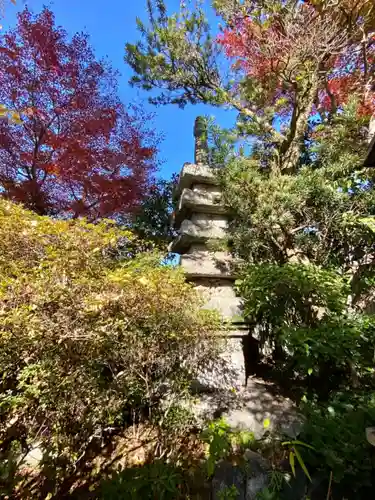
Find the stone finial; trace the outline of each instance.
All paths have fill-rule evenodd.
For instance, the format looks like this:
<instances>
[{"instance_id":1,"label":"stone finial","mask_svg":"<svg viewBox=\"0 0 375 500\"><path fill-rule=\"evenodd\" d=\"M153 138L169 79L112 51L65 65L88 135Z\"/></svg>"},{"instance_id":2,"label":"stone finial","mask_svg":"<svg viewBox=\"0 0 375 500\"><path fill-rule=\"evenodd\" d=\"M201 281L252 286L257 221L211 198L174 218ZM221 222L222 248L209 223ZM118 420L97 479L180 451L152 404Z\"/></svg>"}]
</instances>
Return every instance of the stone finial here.
<instances>
[{"instance_id":1,"label":"stone finial","mask_svg":"<svg viewBox=\"0 0 375 500\"><path fill-rule=\"evenodd\" d=\"M207 128L206 119L202 116L198 116L195 121L194 129L195 145L195 164L202 165L208 164L208 151Z\"/></svg>"}]
</instances>

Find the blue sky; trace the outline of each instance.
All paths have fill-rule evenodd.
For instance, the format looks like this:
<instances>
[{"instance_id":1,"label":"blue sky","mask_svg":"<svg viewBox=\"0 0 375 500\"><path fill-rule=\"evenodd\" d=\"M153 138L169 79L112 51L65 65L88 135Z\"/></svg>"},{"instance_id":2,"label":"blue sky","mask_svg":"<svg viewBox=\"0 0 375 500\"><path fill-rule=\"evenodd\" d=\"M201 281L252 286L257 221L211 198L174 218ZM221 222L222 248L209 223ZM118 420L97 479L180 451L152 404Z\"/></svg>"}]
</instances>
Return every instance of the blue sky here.
<instances>
[{"instance_id":1,"label":"blue sky","mask_svg":"<svg viewBox=\"0 0 375 500\"><path fill-rule=\"evenodd\" d=\"M30 0L26 2L17 0L16 7L7 2L5 13L5 17L2 22L3 29L14 26L16 22L16 12L26 4L34 11L39 12L45 4L55 13L57 24L63 26L70 36L77 31L86 31L90 36L91 43L98 57L107 56L113 66L120 71L121 75L119 89L121 98L125 102L133 101L144 102L146 107L157 114L154 121L156 130L164 135L164 140L161 145L160 158L164 161L159 175L167 179L175 172L179 172L184 162L193 161L194 150L193 127L195 117L200 114L213 114L221 125L230 126L233 115L227 111L210 108L204 105L194 106L189 106L182 110L175 106L154 107L147 103L147 93L132 88L127 84L132 73L124 61L124 48L126 41L135 42L138 38L135 22L136 15L146 21L145 0L56 0L52 1L44 0ZM167 4L170 9L177 9L180 0L167 0Z\"/></svg>"}]
</instances>

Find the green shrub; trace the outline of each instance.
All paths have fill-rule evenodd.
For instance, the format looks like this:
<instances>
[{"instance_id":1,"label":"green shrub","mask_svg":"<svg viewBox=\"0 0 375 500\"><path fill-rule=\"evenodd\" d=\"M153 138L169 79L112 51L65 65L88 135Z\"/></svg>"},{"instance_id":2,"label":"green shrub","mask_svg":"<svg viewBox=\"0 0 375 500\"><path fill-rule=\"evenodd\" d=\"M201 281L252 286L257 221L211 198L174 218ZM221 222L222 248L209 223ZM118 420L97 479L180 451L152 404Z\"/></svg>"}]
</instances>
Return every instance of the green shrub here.
<instances>
[{"instance_id":1,"label":"green shrub","mask_svg":"<svg viewBox=\"0 0 375 500\"><path fill-rule=\"evenodd\" d=\"M244 298L245 314L248 320L269 326L273 329L279 329L294 325L311 325L318 322L323 314L341 313L345 309L347 296L345 282L338 273L327 270L315 265L291 263L282 265L264 263L250 266L243 271L243 279L237 282L240 294Z\"/></svg>"},{"instance_id":2,"label":"green shrub","mask_svg":"<svg viewBox=\"0 0 375 500\"><path fill-rule=\"evenodd\" d=\"M341 386L353 385L358 386L360 382L367 385L373 384L373 355L375 343L375 329L374 316L363 315L350 315L330 318L313 327L304 327L284 328L282 338L284 344L291 356L291 362L294 370L298 371L301 377L316 377L325 382L325 389L335 385L335 380ZM318 387L319 392L325 393L322 388Z\"/></svg>"},{"instance_id":3,"label":"green shrub","mask_svg":"<svg viewBox=\"0 0 375 500\"><path fill-rule=\"evenodd\" d=\"M242 452L255 444L255 437L253 433L249 431L236 431L231 428L224 418L220 418L220 419L210 422L207 427L203 432L201 437L204 442L208 445L207 450L207 460L206 464L208 477L210 477L214 474L216 463L226 458L234 452Z\"/></svg>"},{"instance_id":4,"label":"green shrub","mask_svg":"<svg viewBox=\"0 0 375 500\"><path fill-rule=\"evenodd\" d=\"M368 396L362 398L346 393L338 395L327 405L306 404L304 410L306 417L306 423L300 438L314 447L314 451L304 449L304 460L311 474L314 471L324 478L327 486L332 470L332 498L339 499L345 498L355 500L371 498L373 494L374 468L374 448L367 442L365 431L366 427L375 425L375 408L374 399Z\"/></svg>"},{"instance_id":5,"label":"green shrub","mask_svg":"<svg viewBox=\"0 0 375 500\"><path fill-rule=\"evenodd\" d=\"M166 397L170 403L186 394L189 382L208 361L214 359L217 351L215 342L208 333L217 326L216 316L200 308L201 304L193 288L186 283L181 271L158 265L158 256L141 255L124 261L114 257L120 244L124 256L127 243L133 255L134 243L131 233L119 230L109 222L91 225L83 221L61 221L38 216L8 202L0 202L0 419L5 423L0 438L2 442L2 456L6 457L12 440L19 439L23 444L23 453L35 442L44 454L44 464L63 477L84 462L89 449L100 444L109 430L149 416L160 409L159 402Z\"/></svg>"},{"instance_id":6,"label":"green shrub","mask_svg":"<svg viewBox=\"0 0 375 500\"><path fill-rule=\"evenodd\" d=\"M157 460L152 463L138 467L126 469L113 475L111 478L102 483L99 497L105 500L119 500L123 499L130 500L176 500L180 498L186 498L182 488L184 481L181 470L161 460Z\"/></svg>"},{"instance_id":7,"label":"green shrub","mask_svg":"<svg viewBox=\"0 0 375 500\"><path fill-rule=\"evenodd\" d=\"M233 485L222 488L218 493L218 500L237 500L239 495L239 492L236 486L233 483Z\"/></svg>"}]
</instances>

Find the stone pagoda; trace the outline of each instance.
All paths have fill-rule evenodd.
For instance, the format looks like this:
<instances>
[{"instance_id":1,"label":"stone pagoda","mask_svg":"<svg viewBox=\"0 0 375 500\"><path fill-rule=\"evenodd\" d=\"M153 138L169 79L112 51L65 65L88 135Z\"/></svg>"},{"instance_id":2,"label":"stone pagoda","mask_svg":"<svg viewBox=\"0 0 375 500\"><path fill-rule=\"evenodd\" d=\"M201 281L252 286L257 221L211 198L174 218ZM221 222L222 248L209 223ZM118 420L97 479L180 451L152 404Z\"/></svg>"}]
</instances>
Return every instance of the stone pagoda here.
<instances>
[{"instance_id":1,"label":"stone pagoda","mask_svg":"<svg viewBox=\"0 0 375 500\"><path fill-rule=\"evenodd\" d=\"M234 286L235 275L232 256L226 250L213 250L214 243L225 239L227 235L228 215L222 199L217 170L208 166L206 132L203 118L198 117L195 123L194 133L195 139L195 164L186 163L182 168L177 189L178 205L175 214L174 224L179 233L177 237L170 246L170 250L181 255L180 263L184 270L189 281L193 282L195 286L201 293L205 300L205 308L217 309L228 323L228 330L217 333L226 337L226 346L225 356L231 378L230 384L238 388L246 384L245 365L243 350L243 337L247 335L239 320L241 316L241 300L235 295Z\"/></svg>"},{"instance_id":2,"label":"stone pagoda","mask_svg":"<svg viewBox=\"0 0 375 500\"><path fill-rule=\"evenodd\" d=\"M217 170L208 166L207 134L204 118L197 117L194 128L195 144L195 164L184 164L180 174L177 189L178 204L175 213L174 224L179 233L170 246L170 251L181 255L180 263L186 274L187 279L192 282L205 299L205 307L218 310L229 326L215 334L223 337L225 346L220 371L216 373L209 368L199 379L198 386L201 396L198 413L210 418L220 415L224 416L232 427L249 429L259 436L264 432L263 424L264 418L270 418L272 427L280 423L290 425L289 415L291 408L290 401L275 396L263 381L250 377L247 381L249 362L254 356L250 351L257 348L252 341L256 342L249 334L245 324L240 319L242 314L241 301L236 295L234 288L235 274L232 255L213 243L227 239L228 214L223 202Z\"/></svg>"}]
</instances>

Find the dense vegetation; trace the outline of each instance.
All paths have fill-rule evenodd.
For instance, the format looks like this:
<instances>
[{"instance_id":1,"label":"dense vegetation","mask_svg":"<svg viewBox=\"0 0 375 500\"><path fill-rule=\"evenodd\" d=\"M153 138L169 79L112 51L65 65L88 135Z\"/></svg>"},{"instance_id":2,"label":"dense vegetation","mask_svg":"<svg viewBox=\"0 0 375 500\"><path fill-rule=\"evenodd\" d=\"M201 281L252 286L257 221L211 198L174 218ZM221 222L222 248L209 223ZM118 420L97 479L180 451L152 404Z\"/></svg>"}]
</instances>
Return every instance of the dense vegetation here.
<instances>
[{"instance_id":1,"label":"dense vegetation","mask_svg":"<svg viewBox=\"0 0 375 500\"><path fill-rule=\"evenodd\" d=\"M10 492L17 481L16 472L24 475L23 482L26 498L42 495L67 493L78 470L84 470L88 460L122 429L144 422L159 422L176 413L176 408L186 399L189 382L199 369L215 359L215 342L207 335L217 322L214 315L200 309L200 302L191 286L185 283L181 272L159 265L160 256L149 254L137 254L137 245L131 233L117 229L113 224L103 222L94 226L82 221L60 221L38 216L3 200L0 204L0 326L0 352L1 390L0 404L1 432L1 489ZM42 456L42 474L34 485L27 473L27 455L35 447Z\"/></svg>"},{"instance_id":2,"label":"dense vegetation","mask_svg":"<svg viewBox=\"0 0 375 500\"><path fill-rule=\"evenodd\" d=\"M2 159L0 207L0 498L52 498L93 496L97 498L206 498L205 483L212 478L217 462L227 457L237 463L245 448L257 449L272 462L272 477L260 497L275 500L289 498L291 490L286 480L297 466L305 472L297 498L371 499L375 488L373 449L366 439L365 428L375 426L375 294L375 216L374 173L362 167L375 106L375 8L372 1L215 0L211 3L222 24L219 30L207 18L201 2L194 9L182 2L180 12L169 14L164 0L148 0L149 24L138 21L141 41L126 46L126 60L135 72L131 83L153 93L150 101L157 104L208 104L237 110L235 126L225 131L209 120L209 162L219 170L225 201L232 215L227 244L240 261L237 289L244 302L244 317L262 349L261 371L286 386L305 417L298 441L282 442L280 436L269 435L257 442L251 432L235 434L224 421L214 422L199 436L188 406L190 384L199 371L216 362L220 347L210 334L219 325L217 316L201 309L201 300L179 271L160 264L163 255L157 253L174 234L170 226L174 180L149 183L156 148L148 146L148 133L129 118L114 92L108 103L98 82L108 69L96 62L84 36L67 43L65 31L55 28L50 10L34 18L27 10L21 16L18 30L2 37L1 70L7 82L0 90L8 119L1 122ZM49 99L63 98L81 86L91 91L75 94L69 114ZM40 33L47 33L60 43L40 46ZM109 154L112 160L110 172L95 163ZM237 489L229 487L222 498L237 499ZM131 202L140 206L135 219L128 216ZM96 225L79 218L83 214L97 220ZM107 214L116 216L116 222L98 219ZM303 460L295 463L299 447L303 449ZM115 106L103 115L103 103ZM34 213L8 200L23 202ZM77 129L86 142L78 145Z\"/></svg>"},{"instance_id":3,"label":"dense vegetation","mask_svg":"<svg viewBox=\"0 0 375 500\"><path fill-rule=\"evenodd\" d=\"M370 445L366 442L364 429L375 422L374 375L375 320L373 313L375 227L373 217L375 201L370 172L361 171L361 156L351 148L354 126L357 122L355 102L343 108L342 114L320 129L322 135L314 139L314 154L309 165L302 164L295 175L284 174L280 179L261 170L256 159L239 158L230 162L223 175L227 200L233 210L233 246L244 262L237 285L239 294L244 298L244 312L254 334L259 334L262 343L271 348L273 367L288 386L294 388L296 397L302 398L301 409L306 412L307 422L301 438L319 450L319 459L311 454L312 465L327 477L333 472L333 498L366 498L370 494L373 477ZM357 137L356 148L361 143Z\"/></svg>"},{"instance_id":4,"label":"dense vegetation","mask_svg":"<svg viewBox=\"0 0 375 500\"><path fill-rule=\"evenodd\" d=\"M183 4L179 12L170 14L164 1L148 2L150 17L148 25L138 22L142 40L126 47L126 59L135 72L131 84L153 91L151 103L180 105L203 103L235 109L239 113L233 129L220 131L211 125L210 157L216 167L220 163L225 200L232 213L230 249L243 260L237 287L244 300L244 314L252 331L270 355L263 362L272 367L272 375L289 385L307 418L300 438L316 449L306 453L307 463L315 473L314 480L324 485L320 498L368 498L373 492L372 447L366 442L365 427L375 424L374 373L375 324L373 313L375 266L375 241L373 173L362 168L367 149L368 127L374 111L375 11L373 3L365 0L338 2L327 0L297 2L286 0L274 1L220 0L211 2L221 20L219 35L206 16L204 4L194 10ZM280 493L268 492L276 499ZM308 489L300 497L310 496Z\"/></svg>"}]
</instances>

